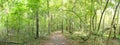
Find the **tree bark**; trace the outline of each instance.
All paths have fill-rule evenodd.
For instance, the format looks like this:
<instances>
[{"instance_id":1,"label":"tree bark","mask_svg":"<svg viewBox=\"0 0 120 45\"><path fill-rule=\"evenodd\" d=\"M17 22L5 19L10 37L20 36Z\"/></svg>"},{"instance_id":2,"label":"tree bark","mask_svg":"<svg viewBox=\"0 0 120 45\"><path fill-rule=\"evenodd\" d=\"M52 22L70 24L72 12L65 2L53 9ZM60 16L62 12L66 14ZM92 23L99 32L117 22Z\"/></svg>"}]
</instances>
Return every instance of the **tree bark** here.
<instances>
[{"instance_id":1,"label":"tree bark","mask_svg":"<svg viewBox=\"0 0 120 45\"><path fill-rule=\"evenodd\" d=\"M64 25L63 22L64 24L63 20L62 18L62 34L63 32L64 28L63 30L64 26L63 28Z\"/></svg>"},{"instance_id":2,"label":"tree bark","mask_svg":"<svg viewBox=\"0 0 120 45\"><path fill-rule=\"evenodd\" d=\"M39 18L38 11L36 11L36 40L39 36Z\"/></svg>"},{"instance_id":3,"label":"tree bark","mask_svg":"<svg viewBox=\"0 0 120 45\"><path fill-rule=\"evenodd\" d=\"M97 32L99 31L101 22L103 17L103 15L107 7L109 0L107 0L106 3L105 7L101 15L98 27Z\"/></svg>"},{"instance_id":4,"label":"tree bark","mask_svg":"<svg viewBox=\"0 0 120 45\"><path fill-rule=\"evenodd\" d=\"M49 12L49 0L47 0L47 5L48 15L48 19L50 17ZM50 35L50 20L48 20L48 32Z\"/></svg>"},{"instance_id":5,"label":"tree bark","mask_svg":"<svg viewBox=\"0 0 120 45\"><path fill-rule=\"evenodd\" d=\"M114 27L115 26L114 21L116 16L116 12L117 12L117 10L120 3L120 0L119 1L115 9L114 16L113 16L112 23L111 23L111 27L113 27L114 28L114 31L117 30ZM111 33L112 31L110 30L110 32L109 32L109 37L108 37L106 45L108 45L108 43L111 36ZM115 32L114 33L115 33Z\"/></svg>"}]
</instances>

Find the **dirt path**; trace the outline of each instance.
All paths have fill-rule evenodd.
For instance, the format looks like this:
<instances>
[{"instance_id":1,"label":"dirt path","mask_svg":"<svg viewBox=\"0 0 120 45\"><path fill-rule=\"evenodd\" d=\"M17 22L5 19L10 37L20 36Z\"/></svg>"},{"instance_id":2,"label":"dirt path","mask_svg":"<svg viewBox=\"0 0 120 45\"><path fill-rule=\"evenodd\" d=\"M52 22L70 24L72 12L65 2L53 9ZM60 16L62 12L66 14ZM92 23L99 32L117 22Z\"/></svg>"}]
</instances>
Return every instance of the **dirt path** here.
<instances>
[{"instance_id":1,"label":"dirt path","mask_svg":"<svg viewBox=\"0 0 120 45\"><path fill-rule=\"evenodd\" d=\"M61 31L57 31L57 32L52 33L49 38L48 42L45 43L45 45L73 45L71 41L70 41L62 35Z\"/></svg>"}]
</instances>

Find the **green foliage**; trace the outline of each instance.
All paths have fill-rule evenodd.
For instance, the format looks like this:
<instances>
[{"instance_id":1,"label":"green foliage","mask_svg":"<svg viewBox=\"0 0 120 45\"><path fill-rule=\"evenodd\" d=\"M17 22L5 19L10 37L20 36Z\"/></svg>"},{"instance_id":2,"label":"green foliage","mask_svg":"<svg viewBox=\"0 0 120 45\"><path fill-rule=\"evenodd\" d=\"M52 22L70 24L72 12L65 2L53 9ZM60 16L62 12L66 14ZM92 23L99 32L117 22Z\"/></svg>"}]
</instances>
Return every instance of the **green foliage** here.
<instances>
[{"instance_id":1,"label":"green foliage","mask_svg":"<svg viewBox=\"0 0 120 45\"><path fill-rule=\"evenodd\" d=\"M24 41L33 39L35 37L36 27L36 13L38 10L39 20L39 31L40 37L44 38L48 36L48 28L52 32L63 29L65 31L65 35L71 39L78 40L83 40L83 38L87 39L89 35L87 33L92 31L93 33L91 37L106 37L104 38L108 37L109 33L109 31L105 31L107 32L103 34L103 32L102 32L106 27L110 26L110 25L114 11L116 5L119 0L110 0L110 1L104 15L104 21L103 19L101 24L100 31L101 32L94 32L97 30L98 22L100 18L100 16L105 6L106 2L106 0L48 0L49 2L49 7L48 9L47 0L0 0L0 32L0 37L1 39L8 36L9 37L11 37L7 39L10 40L17 42L24 42ZM117 25L119 25L119 19L120 18L116 18L118 21L114 21L118 23ZM69 30L73 32L73 34L72 35L68 33ZM116 34L118 39L120 39L120 36L117 34ZM117 33L119 32L119 29L117 29L116 32ZM113 35L114 30L113 32L112 30L112 38L114 34ZM48 13L49 10L49 15ZM4 35L3 37L1 36ZM117 13L119 13L118 11ZM12 34L14 35L11 35ZM18 38L20 39L17 39Z\"/></svg>"},{"instance_id":2,"label":"green foliage","mask_svg":"<svg viewBox=\"0 0 120 45\"><path fill-rule=\"evenodd\" d=\"M120 35L117 35L116 38L118 38L120 41Z\"/></svg>"}]
</instances>

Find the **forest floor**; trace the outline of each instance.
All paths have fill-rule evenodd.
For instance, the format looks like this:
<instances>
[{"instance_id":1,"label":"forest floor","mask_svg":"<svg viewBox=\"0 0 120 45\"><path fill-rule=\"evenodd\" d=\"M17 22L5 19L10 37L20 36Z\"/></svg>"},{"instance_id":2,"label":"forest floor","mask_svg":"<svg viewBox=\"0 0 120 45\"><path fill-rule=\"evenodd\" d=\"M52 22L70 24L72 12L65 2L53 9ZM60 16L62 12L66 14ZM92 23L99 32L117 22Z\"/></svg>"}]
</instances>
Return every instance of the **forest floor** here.
<instances>
[{"instance_id":1,"label":"forest floor","mask_svg":"<svg viewBox=\"0 0 120 45\"><path fill-rule=\"evenodd\" d=\"M78 42L74 41L71 40L67 38L63 35L61 31L56 31L52 33L48 36L43 38L40 38L33 40L28 41L24 43L20 43L6 42L1 42L0 45L79 45Z\"/></svg>"},{"instance_id":2,"label":"forest floor","mask_svg":"<svg viewBox=\"0 0 120 45\"><path fill-rule=\"evenodd\" d=\"M46 42L41 44L42 45L79 45L77 43L66 38L61 32L62 31L55 31L57 32L53 32L49 37L47 42L46 40Z\"/></svg>"},{"instance_id":3,"label":"forest floor","mask_svg":"<svg viewBox=\"0 0 120 45\"><path fill-rule=\"evenodd\" d=\"M72 40L67 37L60 31L54 31L56 32L52 32L49 36L36 39L28 41L29 42L21 43L10 43L12 42L9 43L1 42L0 45L103 45L107 44L103 42L107 42L105 40L103 41L99 40L101 39L95 41L90 39L83 43L81 43L77 40ZM109 41L109 45L120 45L119 41L116 39L117 40L113 39L112 39ZM92 43L95 42L97 43Z\"/></svg>"}]
</instances>

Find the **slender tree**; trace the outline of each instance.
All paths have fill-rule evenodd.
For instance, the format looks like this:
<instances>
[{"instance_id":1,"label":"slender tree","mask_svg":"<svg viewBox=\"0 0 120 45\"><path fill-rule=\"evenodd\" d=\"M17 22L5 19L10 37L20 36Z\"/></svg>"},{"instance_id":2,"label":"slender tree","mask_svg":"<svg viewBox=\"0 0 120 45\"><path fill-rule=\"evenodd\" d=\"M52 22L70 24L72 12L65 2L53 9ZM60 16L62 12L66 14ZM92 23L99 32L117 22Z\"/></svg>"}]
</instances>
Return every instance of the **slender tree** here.
<instances>
[{"instance_id":1,"label":"slender tree","mask_svg":"<svg viewBox=\"0 0 120 45\"><path fill-rule=\"evenodd\" d=\"M107 0L106 3L106 4L102 13L100 19L98 26L97 33L99 31L101 22L103 17L103 15L107 7L109 0Z\"/></svg>"},{"instance_id":2,"label":"slender tree","mask_svg":"<svg viewBox=\"0 0 120 45\"><path fill-rule=\"evenodd\" d=\"M64 24L63 20L62 18L62 34L64 29L64 25L63 22Z\"/></svg>"},{"instance_id":3,"label":"slender tree","mask_svg":"<svg viewBox=\"0 0 120 45\"><path fill-rule=\"evenodd\" d=\"M36 38L40 37L39 36L39 20L38 9L36 12Z\"/></svg>"},{"instance_id":4,"label":"slender tree","mask_svg":"<svg viewBox=\"0 0 120 45\"><path fill-rule=\"evenodd\" d=\"M47 11L48 17L49 18L50 18L49 9L49 0L47 0L47 7L48 13ZM50 35L50 20L48 20L48 32Z\"/></svg>"},{"instance_id":5,"label":"slender tree","mask_svg":"<svg viewBox=\"0 0 120 45\"><path fill-rule=\"evenodd\" d=\"M119 0L118 4L116 6L114 14L111 25L111 27L113 27L115 32L116 28L117 27L114 27L116 25L114 25L116 14L118 8L120 3L120 0ZM109 34L106 45L108 45L109 39L110 39L112 30L110 30Z\"/></svg>"}]
</instances>

